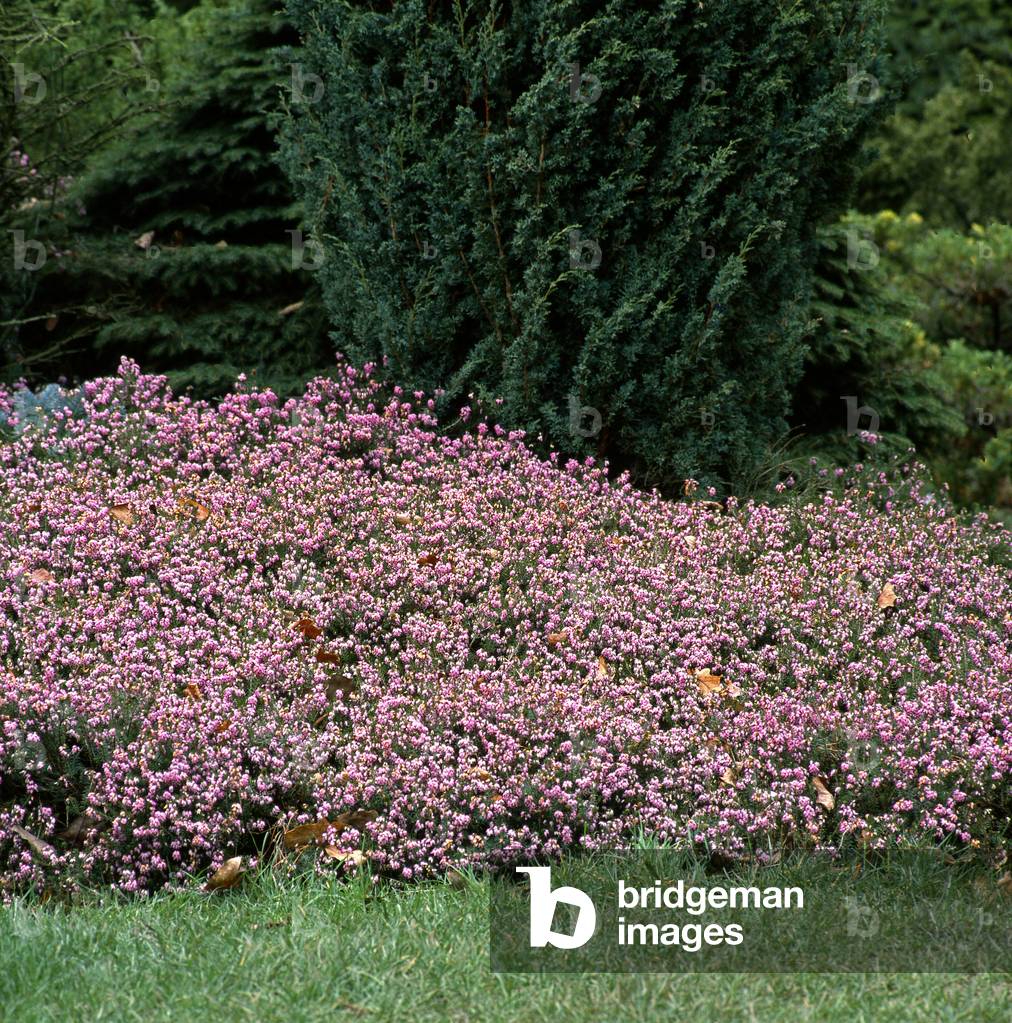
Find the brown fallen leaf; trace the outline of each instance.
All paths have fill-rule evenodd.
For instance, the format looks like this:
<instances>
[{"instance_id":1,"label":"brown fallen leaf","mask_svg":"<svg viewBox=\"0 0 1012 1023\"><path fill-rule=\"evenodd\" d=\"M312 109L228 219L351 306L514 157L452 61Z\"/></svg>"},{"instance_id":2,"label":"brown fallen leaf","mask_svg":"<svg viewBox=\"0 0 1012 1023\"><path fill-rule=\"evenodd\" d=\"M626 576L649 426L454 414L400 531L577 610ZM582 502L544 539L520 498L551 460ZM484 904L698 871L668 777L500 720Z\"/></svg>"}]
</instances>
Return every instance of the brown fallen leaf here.
<instances>
[{"instance_id":1,"label":"brown fallen leaf","mask_svg":"<svg viewBox=\"0 0 1012 1023\"><path fill-rule=\"evenodd\" d=\"M817 793L817 803L827 811L832 811L835 807L835 797L826 785L826 780L821 776L816 776L812 780Z\"/></svg>"},{"instance_id":2,"label":"brown fallen leaf","mask_svg":"<svg viewBox=\"0 0 1012 1023\"><path fill-rule=\"evenodd\" d=\"M468 880L467 876L455 868L450 868L446 874L446 879L449 885L456 889L462 889L466 888L468 884Z\"/></svg>"},{"instance_id":3,"label":"brown fallen leaf","mask_svg":"<svg viewBox=\"0 0 1012 1023\"><path fill-rule=\"evenodd\" d=\"M407 513L396 513L393 517L395 524L402 526L409 526L412 522L412 516Z\"/></svg>"},{"instance_id":4,"label":"brown fallen leaf","mask_svg":"<svg viewBox=\"0 0 1012 1023\"><path fill-rule=\"evenodd\" d=\"M341 655L334 652L321 649L316 649L315 658L318 663L331 664L341 664Z\"/></svg>"},{"instance_id":5,"label":"brown fallen leaf","mask_svg":"<svg viewBox=\"0 0 1012 1023\"><path fill-rule=\"evenodd\" d=\"M597 658L597 663L596 678L599 680L603 680L610 679L613 674L606 660L602 655Z\"/></svg>"},{"instance_id":6,"label":"brown fallen leaf","mask_svg":"<svg viewBox=\"0 0 1012 1023\"><path fill-rule=\"evenodd\" d=\"M720 775L720 781L724 784L733 787L738 777L734 768L728 768Z\"/></svg>"},{"instance_id":7,"label":"brown fallen leaf","mask_svg":"<svg viewBox=\"0 0 1012 1023\"><path fill-rule=\"evenodd\" d=\"M896 600L896 593L891 583L886 583L879 595L877 599L877 604L880 609L884 609L895 606Z\"/></svg>"},{"instance_id":8,"label":"brown fallen leaf","mask_svg":"<svg viewBox=\"0 0 1012 1023\"><path fill-rule=\"evenodd\" d=\"M29 575L29 580L34 584L42 584L55 581L55 576L48 570L40 568L32 571Z\"/></svg>"},{"instance_id":9,"label":"brown fallen leaf","mask_svg":"<svg viewBox=\"0 0 1012 1023\"><path fill-rule=\"evenodd\" d=\"M177 507L178 513L199 522L203 522L209 518L211 514L210 509L191 498L184 498L179 503Z\"/></svg>"},{"instance_id":10,"label":"brown fallen leaf","mask_svg":"<svg viewBox=\"0 0 1012 1023\"><path fill-rule=\"evenodd\" d=\"M701 691L706 695L721 692L723 688L720 675L713 674L707 669L700 669L695 672L695 679Z\"/></svg>"},{"instance_id":11,"label":"brown fallen leaf","mask_svg":"<svg viewBox=\"0 0 1012 1023\"><path fill-rule=\"evenodd\" d=\"M138 517L129 504L118 504L110 507L110 514L113 519L125 525L130 526L136 523Z\"/></svg>"},{"instance_id":12,"label":"brown fallen leaf","mask_svg":"<svg viewBox=\"0 0 1012 1023\"><path fill-rule=\"evenodd\" d=\"M21 838L25 841L36 855L44 859L47 857L56 857L58 854L52 845L18 825L11 825L11 829Z\"/></svg>"},{"instance_id":13,"label":"brown fallen leaf","mask_svg":"<svg viewBox=\"0 0 1012 1023\"><path fill-rule=\"evenodd\" d=\"M549 633L547 637L548 646L553 648L568 642L569 638L569 634L567 630Z\"/></svg>"},{"instance_id":14,"label":"brown fallen leaf","mask_svg":"<svg viewBox=\"0 0 1012 1023\"><path fill-rule=\"evenodd\" d=\"M305 637L312 639L316 638L323 634L323 630L318 626L312 618L304 617L295 622L295 629L301 633Z\"/></svg>"},{"instance_id":15,"label":"brown fallen leaf","mask_svg":"<svg viewBox=\"0 0 1012 1023\"><path fill-rule=\"evenodd\" d=\"M81 845L85 843L88 837L99 830L101 823L98 817L91 813L86 812L75 817L64 831L57 834L59 839L75 845Z\"/></svg>"},{"instance_id":16,"label":"brown fallen leaf","mask_svg":"<svg viewBox=\"0 0 1012 1023\"><path fill-rule=\"evenodd\" d=\"M695 677L701 691L705 695L718 694L730 697L737 697L742 695L742 689L735 682L725 682L722 676L713 673L708 669L702 669L695 672Z\"/></svg>"},{"instance_id":17,"label":"brown fallen leaf","mask_svg":"<svg viewBox=\"0 0 1012 1023\"><path fill-rule=\"evenodd\" d=\"M425 555L418 559L418 564L420 567L429 566L435 566L439 560L437 555L431 553L426 555Z\"/></svg>"},{"instance_id":18,"label":"brown fallen leaf","mask_svg":"<svg viewBox=\"0 0 1012 1023\"><path fill-rule=\"evenodd\" d=\"M324 851L325 855L332 859L342 862L349 862L357 867L363 865L367 860L367 855L358 849L350 850L342 850L334 846L325 846Z\"/></svg>"},{"instance_id":19,"label":"brown fallen leaf","mask_svg":"<svg viewBox=\"0 0 1012 1023\"><path fill-rule=\"evenodd\" d=\"M230 889L236 886L241 878L242 870L242 856L236 856L225 861L208 880L205 886L205 890L212 891Z\"/></svg>"},{"instance_id":20,"label":"brown fallen leaf","mask_svg":"<svg viewBox=\"0 0 1012 1023\"><path fill-rule=\"evenodd\" d=\"M337 833L351 827L358 829L364 824L376 819L377 811L366 810L364 811L350 811L342 814L332 820L322 819L316 822L300 825L283 832L283 842L286 849L298 849L321 841L323 836L331 829Z\"/></svg>"},{"instance_id":21,"label":"brown fallen leaf","mask_svg":"<svg viewBox=\"0 0 1012 1023\"><path fill-rule=\"evenodd\" d=\"M325 690L328 701L333 701L339 692L346 697L352 695L357 689L358 686L357 681L346 676L339 675L332 678L328 679L325 685Z\"/></svg>"},{"instance_id":22,"label":"brown fallen leaf","mask_svg":"<svg viewBox=\"0 0 1012 1023\"><path fill-rule=\"evenodd\" d=\"M226 719L221 721L214 727L213 732L215 734L222 734L230 728L231 724L231 719Z\"/></svg>"},{"instance_id":23,"label":"brown fallen leaf","mask_svg":"<svg viewBox=\"0 0 1012 1023\"><path fill-rule=\"evenodd\" d=\"M196 683L190 683L185 688L184 692L187 697L195 701L202 701L202 694Z\"/></svg>"}]
</instances>

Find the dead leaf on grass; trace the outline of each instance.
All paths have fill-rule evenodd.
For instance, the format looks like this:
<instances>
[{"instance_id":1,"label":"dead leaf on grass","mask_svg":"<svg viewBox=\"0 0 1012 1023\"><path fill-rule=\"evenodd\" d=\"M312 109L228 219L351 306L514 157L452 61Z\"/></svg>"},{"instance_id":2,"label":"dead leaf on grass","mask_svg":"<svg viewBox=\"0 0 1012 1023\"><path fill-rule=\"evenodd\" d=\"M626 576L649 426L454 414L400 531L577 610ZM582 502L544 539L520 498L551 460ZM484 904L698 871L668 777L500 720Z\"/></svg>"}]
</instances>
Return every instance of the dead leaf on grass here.
<instances>
[{"instance_id":1,"label":"dead leaf on grass","mask_svg":"<svg viewBox=\"0 0 1012 1023\"><path fill-rule=\"evenodd\" d=\"M332 859L342 862L348 862L357 867L362 865L366 862L368 857L362 851L357 849L351 850L343 850L333 846L325 846L324 851L325 855Z\"/></svg>"},{"instance_id":2,"label":"dead leaf on grass","mask_svg":"<svg viewBox=\"0 0 1012 1023\"><path fill-rule=\"evenodd\" d=\"M236 856L225 861L208 880L205 887L207 891L212 891L230 889L238 885L242 872L242 856Z\"/></svg>"}]
</instances>

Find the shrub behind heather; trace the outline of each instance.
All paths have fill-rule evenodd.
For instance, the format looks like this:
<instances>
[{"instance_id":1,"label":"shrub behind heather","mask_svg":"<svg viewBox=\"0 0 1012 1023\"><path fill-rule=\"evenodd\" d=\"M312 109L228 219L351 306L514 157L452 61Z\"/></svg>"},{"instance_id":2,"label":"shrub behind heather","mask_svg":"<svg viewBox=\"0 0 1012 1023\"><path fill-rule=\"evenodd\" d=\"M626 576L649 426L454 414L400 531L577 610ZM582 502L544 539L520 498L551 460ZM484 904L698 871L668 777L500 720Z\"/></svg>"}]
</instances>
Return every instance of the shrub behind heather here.
<instances>
[{"instance_id":1,"label":"shrub behind heather","mask_svg":"<svg viewBox=\"0 0 1012 1023\"><path fill-rule=\"evenodd\" d=\"M321 836L337 854L359 848L381 869L410 879L465 863L503 864L530 856L621 845L640 833L713 854L768 857L784 849L880 848L941 842L990 850L1008 839L1012 758L1011 595L1007 534L983 520L956 520L910 474L813 476L813 500L780 506L660 500L591 465L535 457L519 435L483 425L463 435L434 419L431 402L347 368L284 403L269 391L238 391L214 406L172 395L164 382L125 362L118 376L85 384L82 409L54 407L16 435L19 401L0 391L10 439L0 449L0 875L3 891L92 881L140 891L178 883L229 856L273 857L284 830L367 810L340 833ZM321 869L345 869L315 847Z\"/></svg>"},{"instance_id":2,"label":"shrub behind heather","mask_svg":"<svg viewBox=\"0 0 1012 1023\"><path fill-rule=\"evenodd\" d=\"M843 207L861 137L886 98L880 87L880 0L799 2L786 6L755 0L652 4L533 1L508 5L401 3L380 10L373 3L289 0L288 10L305 43L293 56L293 112L284 143L286 166L305 204L337 346L362 361L387 356L396 379L427 390L446 387L450 401L503 396L501 422L537 433L567 453L604 453L645 480L670 483L686 476L733 479L760 462L770 441L783 435L791 386L800 373L817 224Z\"/></svg>"}]
</instances>

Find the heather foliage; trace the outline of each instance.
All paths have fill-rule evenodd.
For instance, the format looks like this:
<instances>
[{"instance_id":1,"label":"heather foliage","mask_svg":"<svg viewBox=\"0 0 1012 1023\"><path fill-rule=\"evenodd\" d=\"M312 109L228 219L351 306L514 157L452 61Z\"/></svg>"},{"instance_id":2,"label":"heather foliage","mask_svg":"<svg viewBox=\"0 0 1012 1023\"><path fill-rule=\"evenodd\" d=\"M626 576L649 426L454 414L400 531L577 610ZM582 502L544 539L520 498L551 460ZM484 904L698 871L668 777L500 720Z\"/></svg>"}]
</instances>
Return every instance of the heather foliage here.
<instances>
[{"instance_id":1,"label":"heather foliage","mask_svg":"<svg viewBox=\"0 0 1012 1023\"><path fill-rule=\"evenodd\" d=\"M618 845L643 832L712 854L771 856L786 848L882 847L939 841L990 848L1007 840L1012 762L1011 591L1006 534L985 520L958 520L912 474L810 473L803 499L777 506L699 500L663 501L592 465L535 456L517 434L481 424L467 434L434 419L431 402L346 367L284 403L271 392L239 389L215 406L171 394L165 382L124 361L118 376L85 384L83 407L58 410L18 433L18 397L0 393L8 440L0 450L0 876L5 891L88 879L148 891L239 854L264 857L283 849L282 831L362 810L340 834L318 832L334 851L361 848L380 869L415 878L464 862L497 864L528 856ZM314 847L321 869L347 869Z\"/></svg>"}]
</instances>

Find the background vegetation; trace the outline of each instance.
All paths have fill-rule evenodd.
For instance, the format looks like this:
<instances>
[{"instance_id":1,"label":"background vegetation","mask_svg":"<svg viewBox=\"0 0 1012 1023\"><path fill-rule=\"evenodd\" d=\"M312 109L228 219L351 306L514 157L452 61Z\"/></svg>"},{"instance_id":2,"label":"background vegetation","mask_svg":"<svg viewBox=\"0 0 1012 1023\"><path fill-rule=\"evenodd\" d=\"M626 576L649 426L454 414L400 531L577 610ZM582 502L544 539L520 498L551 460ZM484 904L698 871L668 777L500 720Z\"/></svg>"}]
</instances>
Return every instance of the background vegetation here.
<instances>
[{"instance_id":1,"label":"background vegetation","mask_svg":"<svg viewBox=\"0 0 1012 1023\"><path fill-rule=\"evenodd\" d=\"M526 3L508 14L477 2L455 6L264 0L11 0L1 16L4 161L0 170L0 211L9 256L0 262L0 374L35 386L111 371L124 353L205 396L221 394L242 371L286 393L332 365L335 347L360 360L388 358L387 373L411 387L442 388L441 411L473 403L568 455L599 455L672 493L686 476L743 495L767 492L815 454L851 462L915 446L961 504L1010 515L1012 175L1012 11L991 0L799 4L784 15L761 3L669 4L652 13L620 1L604 5ZM859 432L874 425L881 441L872 449Z\"/></svg>"}]
</instances>

